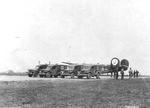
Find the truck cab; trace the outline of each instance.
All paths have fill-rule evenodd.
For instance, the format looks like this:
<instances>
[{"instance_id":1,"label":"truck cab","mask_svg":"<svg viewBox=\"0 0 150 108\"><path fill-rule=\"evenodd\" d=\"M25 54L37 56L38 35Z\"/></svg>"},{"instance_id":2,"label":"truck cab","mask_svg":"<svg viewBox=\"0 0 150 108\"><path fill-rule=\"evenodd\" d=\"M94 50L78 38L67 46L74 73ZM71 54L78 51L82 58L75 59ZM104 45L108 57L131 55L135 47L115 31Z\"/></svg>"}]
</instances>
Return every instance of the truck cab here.
<instances>
[{"instance_id":1,"label":"truck cab","mask_svg":"<svg viewBox=\"0 0 150 108\"><path fill-rule=\"evenodd\" d=\"M36 77L40 74L39 73L42 69L46 69L48 65L46 64L40 64L42 65L38 65L33 69L28 69L28 76L31 77Z\"/></svg>"},{"instance_id":2,"label":"truck cab","mask_svg":"<svg viewBox=\"0 0 150 108\"><path fill-rule=\"evenodd\" d=\"M86 76L88 79L88 73L89 75L91 66L89 65L77 65L74 67L74 71L73 69L71 77L74 78L74 76L77 76L78 78L82 78Z\"/></svg>"}]
</instances>

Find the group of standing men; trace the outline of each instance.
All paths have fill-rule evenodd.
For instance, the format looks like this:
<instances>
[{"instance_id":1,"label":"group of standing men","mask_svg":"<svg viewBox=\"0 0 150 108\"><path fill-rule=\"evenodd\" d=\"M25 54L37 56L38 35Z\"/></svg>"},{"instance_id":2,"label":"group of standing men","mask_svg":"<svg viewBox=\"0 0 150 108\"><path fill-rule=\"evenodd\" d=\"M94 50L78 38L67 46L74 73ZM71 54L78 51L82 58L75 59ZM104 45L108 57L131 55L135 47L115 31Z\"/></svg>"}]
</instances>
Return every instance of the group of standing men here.
<instances>
[{"instance_id":1,"label":"group of standing men","mask_svg":"<svg viewBox=\"0 0 150 108\"><path fill-rule=\"evenodd\" d=\"M134 70L134 72L130 67L129 72L129 78L131 79L133 76L135 78L139 76L139 71L138 70Z\"/></svg>"},{"instance_id":2,"label":"group of standing men","mask_svg":"<svg viewBox=\"0 0 150 108\"><path fill-rule=\"evenodd\" d=\"M139 74L139 72L140 71L136 70L133 71L131 67L129 70L129 79L134 78L138 78ZM124 79L124 69L121 69L120 73L121 75L121 79ZM114 78L117 79L118 79L118 76L119 78L118 72L114 72Z\"/></svg>"}]
</instances>

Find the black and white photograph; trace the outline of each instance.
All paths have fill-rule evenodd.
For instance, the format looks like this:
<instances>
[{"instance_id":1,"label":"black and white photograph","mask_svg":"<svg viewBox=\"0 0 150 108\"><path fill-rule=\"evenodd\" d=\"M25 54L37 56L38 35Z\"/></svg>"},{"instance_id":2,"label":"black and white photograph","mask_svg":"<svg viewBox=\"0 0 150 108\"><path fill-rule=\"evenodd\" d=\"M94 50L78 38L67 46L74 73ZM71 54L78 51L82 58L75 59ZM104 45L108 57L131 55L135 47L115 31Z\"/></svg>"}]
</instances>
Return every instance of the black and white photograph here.
<instances>
[{"instance_id":1,"label":"black and white photograph","mask_svg":"<svg viewBox=\"0 0 150 108\"><path fill-rule=\"evenodd\" d=\"M0 3L0 108L150 108L150 28L150 0L1 0Z\"/></svg>"}]
</instances>

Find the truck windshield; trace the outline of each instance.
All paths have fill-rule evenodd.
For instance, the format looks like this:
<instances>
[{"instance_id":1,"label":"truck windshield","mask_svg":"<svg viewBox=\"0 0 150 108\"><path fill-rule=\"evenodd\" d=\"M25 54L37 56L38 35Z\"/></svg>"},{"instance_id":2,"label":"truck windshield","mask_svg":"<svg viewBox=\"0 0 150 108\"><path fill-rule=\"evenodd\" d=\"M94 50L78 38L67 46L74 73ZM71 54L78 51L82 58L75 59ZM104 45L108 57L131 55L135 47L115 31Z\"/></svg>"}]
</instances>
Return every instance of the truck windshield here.
<instances>
[{"instance_id":1,"label":"truck windshield","mask_svg":"<svg viewBox=\"0 0 150 108\"><path fill-rule=\"evenodd\" d=\"M67 69L65 70L73 70L74 68L74 66L67 66Z\"/></svg>"},{"instance_id":2,"label":"truck windshield","mask_svg":"<svg viewBox=\"0 0 150 108\"><path fill-rule=\"evenodd\" d=\"M83 66L82 70L90 70L90 66Z\"/></svg>"},{"instance_id":3,"label":"truck windshield","mask_svg":"<svg viewBox=\"0 0 150 108\"><path fill-rule=\"evenodd\" d=\"M80 65L76 66L75 66L74 70L81 70L82 66Z\"/></svg>"},{"instance_id":4,"label":"truck windshield","mask_svg":"<svg viewBox=\"0 0 150 108\"><path fill-rule=\"evenodd\" d=\"M58 66L52 66L51 70L52 69L54 69Z\"/></svg>"}]
</instances>

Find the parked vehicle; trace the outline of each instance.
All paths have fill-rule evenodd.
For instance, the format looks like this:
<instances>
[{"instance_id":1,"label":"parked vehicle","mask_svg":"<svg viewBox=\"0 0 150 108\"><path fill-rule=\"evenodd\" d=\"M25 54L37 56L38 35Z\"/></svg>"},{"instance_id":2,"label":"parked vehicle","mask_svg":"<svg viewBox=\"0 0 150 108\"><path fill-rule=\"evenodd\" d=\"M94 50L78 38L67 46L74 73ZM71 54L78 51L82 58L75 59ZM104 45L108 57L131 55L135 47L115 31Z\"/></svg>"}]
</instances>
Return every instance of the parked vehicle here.
<instances>
[{"instance_id":1,"label":"parked vehicle","mask_svg":"<svg viewBox=\"0 0 150 108\"><path fill-rule=\"evenodd\" d=\"M41 65L37 65L34 69L28 69L28 76L31 77L38 77L39 73L42 69L46 69L48 65L46 64L39 64Z\"/></svg>"},{"instance_id":2,"label":"parked vehicle","mask_svg":"<svg viewBox=\"0 0 150 108\"><path fill-rule=\"evenodd\" d=\"M97 65L77 65L75 66L73 72L72 70L71 78L74 78L76 76L79 78L87 77L85 78L90 79L92 77L97 77L95 78L99 79L101 75L107 74L107 76L110 72L112 77L113 73L113 68L112 70L111 65L95 64Z\"/></svg>"},{"instance_id":3,"label":"parked vehicle","mask_svg":"<svg viewBox=\"0 0 150 108\"><path fill-rule=\"evenodd\" d=\"M39 76L41 77L45 77L49 78L52 77L52 73L51 68L54 66L52 65L48 65L46 69L41 69L40 73L39 71Z\"/></svg>"},{"instance_id":4,"label":"parked vehicle","mask_svg":"<svg viewBox=\"0 0 150 108\"><path fill-rule=\"evenodd\" d=\"M65 78L67 76L71 76L71 72L73 71L74 67L73 65L66 65L64 70L63 68L61 71L61 78Z\"/></svg>"}]
</instances>

